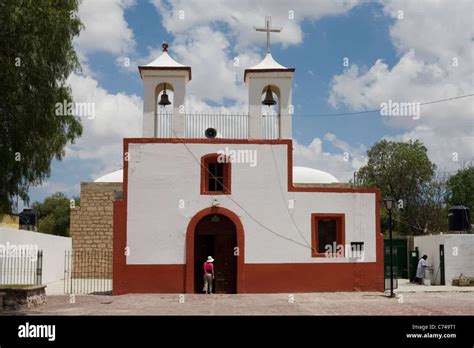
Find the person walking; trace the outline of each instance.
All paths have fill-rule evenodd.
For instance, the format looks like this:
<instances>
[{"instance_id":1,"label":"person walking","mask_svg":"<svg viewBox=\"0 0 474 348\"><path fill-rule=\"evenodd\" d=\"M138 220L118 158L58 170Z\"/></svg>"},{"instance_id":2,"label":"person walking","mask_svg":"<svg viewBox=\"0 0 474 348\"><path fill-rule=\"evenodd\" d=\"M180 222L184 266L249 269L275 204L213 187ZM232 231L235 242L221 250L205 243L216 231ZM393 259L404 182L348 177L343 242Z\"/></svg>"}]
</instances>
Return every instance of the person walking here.
<instances>
[{"instance_id":1,"label":"person walking","mask_svg":"<svg viewBox=\"0 0 474 348\"><path fill-rule=\"evenodd\" d=\"M214 277L214 263L213 265L214 260L212 256L208 256L207 260L204 264L203 266L204 270L204 285L203 292L208 294L212 294L212 285Z\"/></svg>"}]
</instances>

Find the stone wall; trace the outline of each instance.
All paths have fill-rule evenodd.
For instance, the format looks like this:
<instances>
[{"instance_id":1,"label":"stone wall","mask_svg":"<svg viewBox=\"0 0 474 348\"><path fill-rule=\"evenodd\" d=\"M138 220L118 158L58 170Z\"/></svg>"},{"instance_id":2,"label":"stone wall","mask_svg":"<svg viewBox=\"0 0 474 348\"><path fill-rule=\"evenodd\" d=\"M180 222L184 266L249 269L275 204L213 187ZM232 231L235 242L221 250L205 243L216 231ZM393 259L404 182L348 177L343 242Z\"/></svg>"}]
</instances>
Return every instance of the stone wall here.
<instances>
[{"instance_id":1,"label":"stone wall","mask_svg":"<svg viewBox=\"0 0 474 348\"><path fill-rule=\"evenodd\" d=\"M80 206L71 210L71 218L70 229L71 233L73 254L71 258L72 277L102 278L106 275L111 274L113 241L113 202L115 192L122 191L122 183L90 182L81 182Z\"/></svg>"},{"instance_id":2,"label":"stone wall","mask_svg":"<svg viewBox=\"0 0 474 348\"><path fill-rule=\"evenodd\" d=\"M23 287L19 286L15 287L0 287L0 310L2 309L8 311L16 311L36 308L40 306L46 302L45 285L37 285L33 286L29 286Z\"/></svg>"}]
</instances>

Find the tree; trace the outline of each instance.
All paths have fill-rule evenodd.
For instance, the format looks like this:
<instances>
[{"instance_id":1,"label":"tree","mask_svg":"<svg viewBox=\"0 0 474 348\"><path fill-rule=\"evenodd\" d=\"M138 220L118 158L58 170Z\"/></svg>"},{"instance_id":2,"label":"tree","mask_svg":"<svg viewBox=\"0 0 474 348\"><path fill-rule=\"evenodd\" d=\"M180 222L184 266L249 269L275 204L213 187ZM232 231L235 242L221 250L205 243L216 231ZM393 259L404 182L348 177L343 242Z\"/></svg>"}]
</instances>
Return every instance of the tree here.
<instances>
[{"instance_id":1,"label":"tree","mask_svg":"<svg viewBox=\"0 0 474 348\"><path fill-rule=\"evenodd\" d=\"M472 221L473 212L474 206L474 167L472 165L464 169L460 170L454 175L450 177L447 183L447 200L450 205L454 205L459 204L464 205L470 208L471 220Z\"/></svg>"},{"instance_id":2,"label":"tree","mask_svg":"<svg viewBox=\"0 0 474 348\"><path fill-rule=\"evenodd\" d=\"M368 163L360 169L358 175L359 185L367 187L376 187L381 189L382 198L390 196L403 205L403 209L395 212L395 219L399 221L397 229L403 233L421 234L424 230L428 228L430 219L429 214L420 215L416 214L422 209L426 212L432 202L430 198L439 194L439 189L432 185L432 180L436 166L429 160L426 147L420 141L396 142L383 140L373 145L368 152ZM385 213L382 217L382 226L387 227L386 214Z\"/></svg>"},{"instance_id":3,"label":"tree","mask_svg":"<svg viewBox=\"0 0 474 348\"><path fill-rule=\"evenodd\" d=\"M44 1L22 0L0 1L0 21L2 29L0 33L0 177L0 212L11 212L14 197L20 197L25 203L29 203L28 190L30 186L41 184L50 174L50 165L53 158L61 160L64 155L64 147L82 134L81 122L73 116L57 116L55 112L57 103L68 103L72 101L71 92L65 81L71 72L80 67L72 42L74 36L78 35L82 27L80 20L74 16L78 6L78 0Z\"/></svg>"},{"instance_id":4,"label":"tree","mask_svg":"<svg viewBox=\"0 0 474 348\"><path fill-rule=\"evenodd\" d=\"M38 202L33 203L32 208L37 214L39 220L38 223L38 231L44 233L62 236L69 236L70 224L70 220L71 200L62 193L58 192L47 198L42 203ZM78 207L79 203L78 198L74 198L74 205Z\"/></svg>"},{"instance_id":5,"label":"tree","mask_svg":"<svg viewBox=\"0 0 474 348\"><path fill-rule=\"evenodd\" d=\"M422 184L418 186L417 194L410 203L405 208L400 215L403 221L399 223L403 224L404 220L410 223L405 225L399 230L414 234L419 234L430 231L437 232L447 231L448 223L447 219L448 213L445 199L446 189L446 178L438 178Z\"/></svg>"}]
</instances>

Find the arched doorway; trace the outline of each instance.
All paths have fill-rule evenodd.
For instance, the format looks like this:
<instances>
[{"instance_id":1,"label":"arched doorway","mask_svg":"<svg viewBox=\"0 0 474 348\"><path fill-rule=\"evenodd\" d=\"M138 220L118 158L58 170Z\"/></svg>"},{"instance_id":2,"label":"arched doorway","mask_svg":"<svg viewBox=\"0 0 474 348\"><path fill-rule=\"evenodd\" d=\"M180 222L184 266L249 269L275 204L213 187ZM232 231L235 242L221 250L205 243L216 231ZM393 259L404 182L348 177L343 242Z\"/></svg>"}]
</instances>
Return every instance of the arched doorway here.
<instances>
[{"instance_id":1,"label":"arched doorway","mask_svg":"<svg viewBox=\"0 0 474 348\"><path fill-rule=\"evenodd\" d=\"M236 257L234 254L234 249L237 245L236 228L234 224L230 219L223 215L216 214L206 216L200 220L196 227L194 247L195 285L195 292L201 293L203 288L203 264L207 257L211 256L215 259L214 264L215 279L213 288L215 293L236 293L237 277L237 266Z\"/></svg>"},{"instance_id":2,"label":"arched doorway","mask_svg":"<svg viewBox=\"0 0 474 348\"><path fill-rule=\"evenodd\" d=\"M203 264L208 256L213 256L215 268L214 292L219 293L239 293L244 291L243 280L244 256L244 234L243 227L238 216L228 209L221 207L213 207L204 209L197 213L191 220L188 226L186 240L186 264L185 289L186 293L202 293L203 285Z\"/></svg>"}]
</instances>

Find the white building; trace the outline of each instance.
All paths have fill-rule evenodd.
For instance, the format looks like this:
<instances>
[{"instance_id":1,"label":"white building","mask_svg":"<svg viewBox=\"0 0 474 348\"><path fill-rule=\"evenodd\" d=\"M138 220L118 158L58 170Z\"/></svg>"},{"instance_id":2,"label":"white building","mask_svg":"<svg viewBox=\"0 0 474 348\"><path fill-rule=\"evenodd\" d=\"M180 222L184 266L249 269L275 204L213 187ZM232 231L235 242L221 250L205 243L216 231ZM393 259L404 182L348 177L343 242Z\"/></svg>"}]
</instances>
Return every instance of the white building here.
<instances>
[{"instance_id":1,"label":"white building","mask_svg":"<svg viewBox=\"0 0 474 348\"><path fill-rule=\"evenodd\" d=\"M453 279L458 279L461 274L468 277L474 277L474 234L438 234L440 235L418 236L414 236L414 246L418 248L420 257L424 255L428 255L427 264L430 268L425 277L430 280L432 285L451 285Z\"/></svg>"},{"instance_id":2,"label":"white building","mask_svg":"<svg viewBox=\"0 0 474 348\"><path fill-rule=\"evenodd\" d=\"M139 68L144 85L144 105L143 138L124 138L124 169L104 176L99 181L123 181L123 197L114 202L114 242L113 293L117 294L139 292L192 293L202 290L202 264L209 255L214 256L216 274L215 287L217 293L383 290L383 242L379 222L379 191L375 189L360 189L341 184L330 174L310 168L292 167L292 82L295 69L282 66L268 53L261 63L245 70L244 78L249 98L249 113L239 115L191 115L184 110L187 83L191 80L191 68L178 63L170 57L165 43L162 55L152 62ZM159 104L166 88L166 94L173 94L171 104L164 106ZM277 99L275 106L262 106L263 98Z\"/></svg>"}]
</instances>

